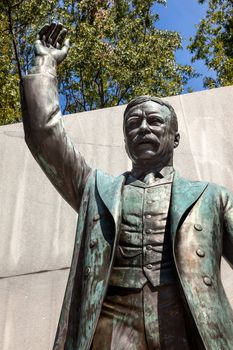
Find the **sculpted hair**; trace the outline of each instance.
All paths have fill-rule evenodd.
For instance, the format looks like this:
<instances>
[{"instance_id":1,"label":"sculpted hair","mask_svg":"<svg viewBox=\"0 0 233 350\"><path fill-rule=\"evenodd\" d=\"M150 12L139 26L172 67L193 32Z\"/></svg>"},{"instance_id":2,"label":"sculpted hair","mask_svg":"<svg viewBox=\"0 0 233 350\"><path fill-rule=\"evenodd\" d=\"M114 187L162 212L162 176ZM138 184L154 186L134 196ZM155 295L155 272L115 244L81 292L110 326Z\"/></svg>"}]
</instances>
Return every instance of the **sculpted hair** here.
<instances>
[{"instance_id":1,"label":"sculpted hair","mask_svg":"<svg viewBox=\"0 0 233 350\"><path fill-rule=\"evenodd\" d=\"M174 131L178 131L178 123L177 116L173 107L168 102L161 99L162 98L146 95L142 95L144 96L139 96L131 100L126 107L125 111L124 112L124 120L129 110L133 107L141 104L148 101L152 101L166 107L170 110L171 120L171 124Z\"/></svg>"}]
</instances>

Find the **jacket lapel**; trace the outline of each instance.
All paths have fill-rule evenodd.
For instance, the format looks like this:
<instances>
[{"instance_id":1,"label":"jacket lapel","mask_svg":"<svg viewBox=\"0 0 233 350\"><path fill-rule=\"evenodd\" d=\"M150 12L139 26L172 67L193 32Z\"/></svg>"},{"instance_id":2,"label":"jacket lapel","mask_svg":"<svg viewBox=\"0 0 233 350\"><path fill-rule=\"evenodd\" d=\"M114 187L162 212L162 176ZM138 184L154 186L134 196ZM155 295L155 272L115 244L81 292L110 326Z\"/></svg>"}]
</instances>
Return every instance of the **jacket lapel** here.
<instances>
[{"instance_id":1,"label":"jacket lapel","mask_svg":"<svg viewBox=\"0 0 233 350\"><path fill-rule=\"evenodd\" d=\"M124 174L116 177L111 176L98 170L96 172L96 178L97 188L100 196L106 206L114 219L115 223L117 223L119 218L120 211L121 201L122 188L125 181L125 177Z\"/></svg>"},{"instance_id":2,"label":"jacket lapel","mask_svg":"<svg viewBox=\"0 0 233 350\"><path fill-rule=\"evenodd\" d=\"M184 214L188 212L202 194L208 185L208 182L191 181L179 176L177 173L175 173L173 182L171 204L170 210L171 216L171 231L173 238ZM121 201L122 188L124 184L125 180L124 174L116 177L111 176L102 172L102 171L97 170L96 174L96 178L97 188L100 196L114 219L115 223L117 223L119 218Z\"/></svg>"},{"instance_id":3,"label":"jacket lapel","mask_svg":"<svg viewBox=\"0 0 233 350\"><path fill-rule=\"evenodd\" d=\"M184 214L188 212L202 194L208 185L208 182L190 181L181 177L175 172L172 189L171 208L170 207L171 219L171 233L173 238L181 221Z\"/></svg>"}]
</instances>

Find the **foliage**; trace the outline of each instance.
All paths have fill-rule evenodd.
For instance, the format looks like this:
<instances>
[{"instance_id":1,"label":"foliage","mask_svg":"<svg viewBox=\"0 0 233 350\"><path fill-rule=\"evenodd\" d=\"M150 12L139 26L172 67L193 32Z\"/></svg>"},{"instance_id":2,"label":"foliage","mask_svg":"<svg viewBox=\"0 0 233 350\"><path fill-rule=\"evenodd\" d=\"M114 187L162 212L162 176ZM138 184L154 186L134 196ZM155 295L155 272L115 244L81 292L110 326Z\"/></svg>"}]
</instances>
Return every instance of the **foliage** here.
<instances>
[{"instance_id":1,"label":"foliage","mask_svg":"<svg viewBox=\"0 0 233 350\"><path fill-rule=\"evenodd\" d=\"M150 94L162 96L172 95L181 93L184 85L191 72L191 68L187 66L182 66L176 63L174 53L181 45L181 40L179 34L175 32L158 30L155 26L158 16L152 13L152 6L156 1L126 1L122 0L114 1L81 1L72 5L72 0L63 0L63 17L68 28L73 46L68 59L61 68L60 76L62 76L61 89L66 99L66 111L72 112L117 105L121 103L125 103L134 96L142 94ZM66 13L69 8L69 15Z\"/></svg>"},{"instance_id":2,"label":"foliage","mask_svg":"<svg viewBox=\"0 0 233 350\"><path fill-rule=\"evenodd\" d=\"M0 76L0 89L1 93L0 106L0 124L6 124L18 120L19 112L20 108L19 103L18 82L19 80L15 70L14 57L12 48L11 41L7 32L7 22L5 17L3 13L0 13Z\"/></svg>"},{"instance_id":3,"label":"foliage","mask_svg":"<svg viewBox=\"0 0 233 350\"><path fill-rule=\"evenodd\" d=\"M205 77L204 82L204 86L210 88L229 85L233 84L233 5L232 0L208 0L208 9L206 13L206 17L202 19L197 27L197 31L195 37L191 39L191 44L189 48L192 53L194 53L193 60L203 59L208 68L215 71L217 76L216 79L209 77ZM203 4L207 0L199 0L199 3Z\"/></svg>"},{"instance_id":4,"label":"foliage","mask_svg":"<svg viewBox=\"0 0 233 350\"><path fill-rule=\"evenodd\" d=\"M18 119L19 111L17 85L19 81L19 72L17 72L17 61L20 73L24 74L30 70L32 53L32 44L40 27L51 20L61 21L68 30L72 45L69 55L59 68L59 86L64 114L116 105L125 103L133 97L142 94L151 94L161 96L175 95L181 93L184 85L193 74L191 66L178 64L175 59L175 51L181 48L181 39L179 34L175 32L157 29L157 25L159 18L154 9L160 4L165 6L166 0L49 0L43 0L39 2L34 0L9 0L3 0L2 11L2 16L4 17L5 29L0 28L0 37L3 31L6 39L0 49L1 56L5 46L7 60L2 56L1 76L4 86L8 86L7 91L15 91L12 101L12 114L7 114ZM13 119L6 116L6 110L0 113L0 119L4 123ZM10 4L12 29L9 24L9 2ZM17 49L17 56L14 48L14 42ZM8 109L7 95L5 105ZM13 88L9 87L11 79ZM9 60L9 65L4 64Z\"/></svg>"},{"instance_id":5,"label":"foliage","mask_svg":"<svg viewBox=\"0 0 233 350\"><path fill-rule=\"evenodd\" d=\"M30 68L33 52L33 45L38 29L42 24L48 20L48 13L51 13L55 5L51 0L42 0L39 2L35 0L0 0L0 89L1 93L0 108L0 125L6 124L19 121L21 119L19 85L21 75L26 74Z\"/></svg>"}]
</instances>

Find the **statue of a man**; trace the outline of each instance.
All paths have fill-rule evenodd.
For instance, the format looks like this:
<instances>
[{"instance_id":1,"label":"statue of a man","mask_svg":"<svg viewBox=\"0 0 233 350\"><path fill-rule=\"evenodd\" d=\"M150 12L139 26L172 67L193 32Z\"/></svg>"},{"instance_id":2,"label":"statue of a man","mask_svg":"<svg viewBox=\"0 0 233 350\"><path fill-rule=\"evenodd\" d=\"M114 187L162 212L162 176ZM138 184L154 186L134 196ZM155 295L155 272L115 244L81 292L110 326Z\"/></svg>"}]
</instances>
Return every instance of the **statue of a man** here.
<instances>
[{"instance_id":1,"label":"statue of a man","mask_svg":"<svg viewBox=\"0 0 233 350\"><path fill-rule=\"evenodd\" d=\"M173 168L173 151L179 144L178 124L175 112L170 104L154 97L142 96L134 99L127 105L124 115L124 131L126 151L132 161L132 170L115 178L98 170L91 169L66 135L58 102L56 67L67 55L69 44L67 40L63 43L66 32L62 25L51 24L43 28L35 45L35 63L31 73L22 80L25 137L30 150L53 184L65 199L79 214L73 259L53 350L159 350L233 350L233 313L224 291L220 277L220 262L222 254L233 267L233 196L223 187L204 182L194 182L180 177Z\"/></svg>"}]
</instances>

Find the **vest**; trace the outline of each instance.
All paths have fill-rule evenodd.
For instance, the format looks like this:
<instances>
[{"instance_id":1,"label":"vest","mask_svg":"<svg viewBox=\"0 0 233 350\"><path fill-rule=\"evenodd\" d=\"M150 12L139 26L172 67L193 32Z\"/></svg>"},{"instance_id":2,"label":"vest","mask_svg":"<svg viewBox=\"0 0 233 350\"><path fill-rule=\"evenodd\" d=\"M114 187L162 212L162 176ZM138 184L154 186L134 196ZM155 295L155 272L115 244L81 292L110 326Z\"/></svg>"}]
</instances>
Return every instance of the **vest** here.
<instances>
[{"instance_id":1,"label":"vest","mask_svg":"<svg viewBox=\"0 0 233 350\"><path fill-rule=\"evenodd\" d=\"M171 194L171 190L173 174L170 174L161 179L157 179L153 185L148 185L138 180L130 182L124 186L122 197L122 218L121 231L109 284L115 286L129 288L142 288L147 282L151 283L153 287L173 283L176 281L176 277L171 245L170 234L168 230L168 217Z\"/></svg>"}]
</instances>

